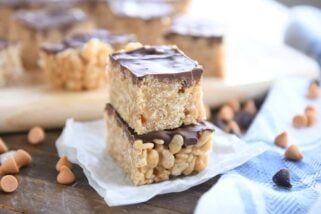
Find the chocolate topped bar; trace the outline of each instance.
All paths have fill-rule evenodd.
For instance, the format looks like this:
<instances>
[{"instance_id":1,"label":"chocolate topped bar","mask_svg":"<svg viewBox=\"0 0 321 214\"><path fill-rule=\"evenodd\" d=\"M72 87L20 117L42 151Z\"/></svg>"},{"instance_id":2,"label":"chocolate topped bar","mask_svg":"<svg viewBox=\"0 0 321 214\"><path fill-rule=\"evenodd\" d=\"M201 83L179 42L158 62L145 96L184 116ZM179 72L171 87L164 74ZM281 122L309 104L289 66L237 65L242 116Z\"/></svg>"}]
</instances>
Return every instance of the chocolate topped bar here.
<instances>
[{"instance_id":1,"label":"chocolate topped bar","mask_svg":"<svg viewBox=\"0 0 321 214\"><path fill-rule=\"evenodd\" d=\"M219 24L214 21L207 19L199 19L188 17L181 17L176 19L175 19L168 31L166 32L165 37L169 37L175 35L179 35L190 36L196 38L209 38L218 40L222 40L223 38L224 30L223 26Z\"/></svg>"},{"instance_id":2,"label":"chocolate topped bar","mask_svg":"<svg viewBox=\"0 0 321 214\"><path fill-rule=\"evenodd\" d=\"M7 48L9 46L10 42L8 40L2 39L0 37L0 51L3 49Z\"/></svg>"},{"instance_id":3,"label":"chocolate topped bar","mask_svg":"<svg viewBox=\"0 0 321 214\"><path fill-rule=\"evenodd\" d=\"M201 66L195 61L191 59L185 55L174 46L145 46L143 47L132 51L126 52L121 52L115 53L110 56L112 62L120 64L120 66L127 70L135 77L139 80L141 80L147 76L151 76L163 79L173 80L178 79L186 79L186 83L191 82L194 80L198 81L201 77L203 72L202 66Z\"/></svg>"},{"instance_id":4,"label":"chocolate topped bar","mask_svg":"<svg viewBox=\"0 0 321 214\"><path fill-rule=\"evenodd\" d=\"M51 53L55 54L64 51L65 49L72 48L79 48L92 39L96 38L102 42L107 43L113 46L116 45L121 44L125 44L127 43L136 41L135 36L131 34L111 34L109 31L101 29L97 29L88 33L78 34L66 39L61 43L51 44L44 44L41 49L47 53Z\"/></svg>"},{"instance_id":5,"label":"chocolate topped bar","mask_svg":"<svg viewBox=\"0 0 321 214\"><path fill-rule=\"evenodd\" d=\"M117 119L118 125L122 127L126 132L129 138L133 140L143 140L143 142L152 142L156 139L160 140L164 140L164 143L168 145L173 137L178 134L183 136L184 142L184 146L195 145L198 141L199 135L204 131L214 131L214 126L210 123L206 121L199 122L195 124L188 125L184 125L180 127L174 129L168 130L152 131L145 134L140 135L135 133L133 129L129 127L127 123L123 120L111 104L106 104L106 111L109 116L115 116Z\"/></svg>"},{"instance_id":6,"label":"chocolate topped bar","mask_svg":"<svg viewBox=\"0 0 321 214\"><path fill-rule=\"evenodd\" d=\"M159 3L147 1L124 0L123 0L118 0L114 1L112 1L109 3L113 13L118 16L123 17L137 18L145 20L149 20L157 18L168 17L166 16L172 15L173 11L173 9L171 5L167 3Z\"/></svg>"},{"instance_id":7,"label":"chocolate topped bar","mask_svg":"<svg viewBox=\"0 0 321 214\"><path fill-rule=\"evenodd\" d=\"M68 27L73 24L76 23L85 21L89 18L88 17L85 13L80 10L76 9L72 9L68 10L64 9L57 9L53 10L30 11L21 11L16 13L16 19L23 24L29 27L30 28L41 31L53 28L63 28Z\"/></svg>"}]
</instances>

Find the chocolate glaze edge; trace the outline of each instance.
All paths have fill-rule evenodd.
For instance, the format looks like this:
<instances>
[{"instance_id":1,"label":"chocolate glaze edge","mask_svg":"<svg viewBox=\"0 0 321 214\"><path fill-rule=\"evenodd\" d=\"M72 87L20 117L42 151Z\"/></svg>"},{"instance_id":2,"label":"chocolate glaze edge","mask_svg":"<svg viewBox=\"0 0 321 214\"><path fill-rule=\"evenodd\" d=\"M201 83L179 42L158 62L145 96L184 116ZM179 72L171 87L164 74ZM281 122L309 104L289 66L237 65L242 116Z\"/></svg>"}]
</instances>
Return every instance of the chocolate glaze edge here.
<instances>
[{"instance_id":1,"label":"chocolate glaze edge","mask_svg":"<svg viewBox=\"0 0 321 214\"><path fill-rule=\"evenodd\" d=\"M140 84L148 77L154 77L164 82L168 82L170 83L179 81L183 83L184 88L190 87L192 86L194 82L200 82L202 78L203 71L203 67L196 62L195 67L186 72L160 73L155 73L147 74L140 76L138 76L128 68L116 59L113 57L123 53L122 52L117 52L119 53L114 53L109 56L112 67L119 67L124 76L127 72L131 75L133 82L133 84ZM168 48L176 49L174 50L183 57L192 61L194 61L187 56L180 50L175 47L177 46L165 46ZM144 47L136 49L131 51L126 52L124 52L128 54L133 53L136 51L142 50L148 48L158 48L158 46L144 46Z\"/></svg>"},{"instance_id":2,"label":"chocolate glaze edge","mask_svg":"<svg viewBox=\"0 0 321 214\"><path fill-rule=\"evenodd\" d=\"M183 146L185 147L191 145L195 145L198 141L201 133L205 131L209 131L214 132L214 126L210 122L204 121L200 122L196 124L188 125L184 125L178 128L173 129L169 130L164 130L148 132L148 133L140 135L136 134L133 129L128 126L128 125L121 117L111 104L108 103L105 108L108 115L114 117L118 125L124 129L127 135L131 141L141 140L145 143L149 142L153 143L153 140L157 139L164 140L165 145L169 144L174 136L178 134L183 136L184 142Z\"/></svg>"}]
</instances>

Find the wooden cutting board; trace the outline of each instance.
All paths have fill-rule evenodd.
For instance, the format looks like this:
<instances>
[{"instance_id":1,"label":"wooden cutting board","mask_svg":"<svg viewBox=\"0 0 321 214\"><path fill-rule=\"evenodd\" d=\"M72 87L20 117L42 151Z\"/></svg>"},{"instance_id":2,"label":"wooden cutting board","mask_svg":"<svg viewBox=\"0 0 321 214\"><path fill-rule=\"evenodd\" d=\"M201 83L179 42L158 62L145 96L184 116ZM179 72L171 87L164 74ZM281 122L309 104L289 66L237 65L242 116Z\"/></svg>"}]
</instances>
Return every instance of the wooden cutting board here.
<instances>
[{"instance_id":1,"label":"wooden cutting board","mask_svg":"<svg viewBox=\"0 0 321 214\"><path fill-rule=\"evenodd\" d=\"M246 15L240 16L240 20L222 16L229 28L226 37L227 53L226 59L227 69L227 77L223 80L212 78L204 78L204 100L207 105L216 106L232 98L245 99L256 97L266 92L275 79L283 76L296 75L313 78L319 75L318 65L311 59L285 46L281 42L276 40L275 34L280 34L280 29L284 26L286 9L277 7L273 2L248 0L235 7L233 12L229 9L230 13L236 15L240 10ZM0 132L6 132L26 130L35 125L40 125L46 128L62 127L66 119L72 117L78 120L88 120L101 118L105 104L108 100L107 88L85 92L70 92L53 90L43 80L41 72L34 72L25 75L19 80L7 87L0 89ZM221 8L230 8L228 0L224 5L219 5L222 1L212 1L217 4L216 10L218 15ZM269 17L273 17L277 20L273 26L262 26ZM204 7L204 0L194 1L193 9L203 10L197 7ZM257 21L250 21L245 17L249 16L253 18L255 14L262 14L256 17ZM245 6L252 5L252 9ZM207 10L204 8L204 15Z\"/></svg>"}]
</instances>

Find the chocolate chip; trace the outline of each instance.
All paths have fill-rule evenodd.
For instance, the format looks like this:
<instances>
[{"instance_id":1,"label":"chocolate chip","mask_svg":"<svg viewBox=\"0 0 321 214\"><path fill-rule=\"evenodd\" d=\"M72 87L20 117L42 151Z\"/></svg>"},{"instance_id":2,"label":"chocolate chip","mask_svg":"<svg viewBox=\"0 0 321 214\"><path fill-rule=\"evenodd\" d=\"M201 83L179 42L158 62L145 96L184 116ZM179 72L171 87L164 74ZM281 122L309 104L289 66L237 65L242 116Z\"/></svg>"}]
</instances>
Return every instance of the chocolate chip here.
<instances>
[{"instance_id":1,"label":"chocolate chip","mask_svg":"<svg viewBox=\"0 0 321 214\"><path fill-rule=\"evenodd\" d=\"M313 84L313 83L320 87L320 80L318 79L316 79L312 81L311 84Z\"/></svg>"},{"instance_id":2,"label":"chocolate chip","mask_svg":"<svg viewBox=\"0 0 321 214\"><path fill-rule=\"evenodd\" d=\"M251 124L254 118L250 113L244 111L240 111L236 116L236 121L242 130L247 130Z\"/></svg>"},{"instance_id":3,"label":"chocolate chip","mask_svg":"<svg viewBox=\"0 0 321 214\"><path fill-rule=\"evenodd\" d=\"M282 187L291 188L292 186L292 184L290 182L290 175L288 170L286 169L282 169L280 170L274 175L272 179L275 184Z\"/></svg>"}]
</instances>

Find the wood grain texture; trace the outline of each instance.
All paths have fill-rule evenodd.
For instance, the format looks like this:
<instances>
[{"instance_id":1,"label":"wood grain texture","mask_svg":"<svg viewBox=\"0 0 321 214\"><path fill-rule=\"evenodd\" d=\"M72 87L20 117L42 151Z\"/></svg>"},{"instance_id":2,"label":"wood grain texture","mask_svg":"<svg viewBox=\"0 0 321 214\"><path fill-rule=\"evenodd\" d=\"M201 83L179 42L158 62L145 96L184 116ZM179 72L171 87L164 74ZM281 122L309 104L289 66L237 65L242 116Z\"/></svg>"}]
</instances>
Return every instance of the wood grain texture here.
<instances>
[{"instance_id":1,"label":"wood grain texture","mask_svg":"<svg viewBox=\"0 0 321 214\"><path fill-rule=\"evenodd\" d=\"M26 133L1 135L11 150L15 150L21 148L29 152L33 158L33 162L31 166L21 169L21 173L17 177L19 182L19 186L16 192L9 194L0 193L0 213L44 213L48 214L65 213L137 213L192 213L200 196L212 186L216 182L217 177L203 184L181 193L175 193L158 196L145 203L130 206L108 207L104 201L89 185L87 180L80 167L75 164L73 170L78 180L71 186L60 185L56 183L56 179L57 173L55 169L55 165L58 160L56 149L54 144L60 133L60 129L47 132L47 137L44 144L34 146L27 143Z\"/></svg>"}]
</instances>

